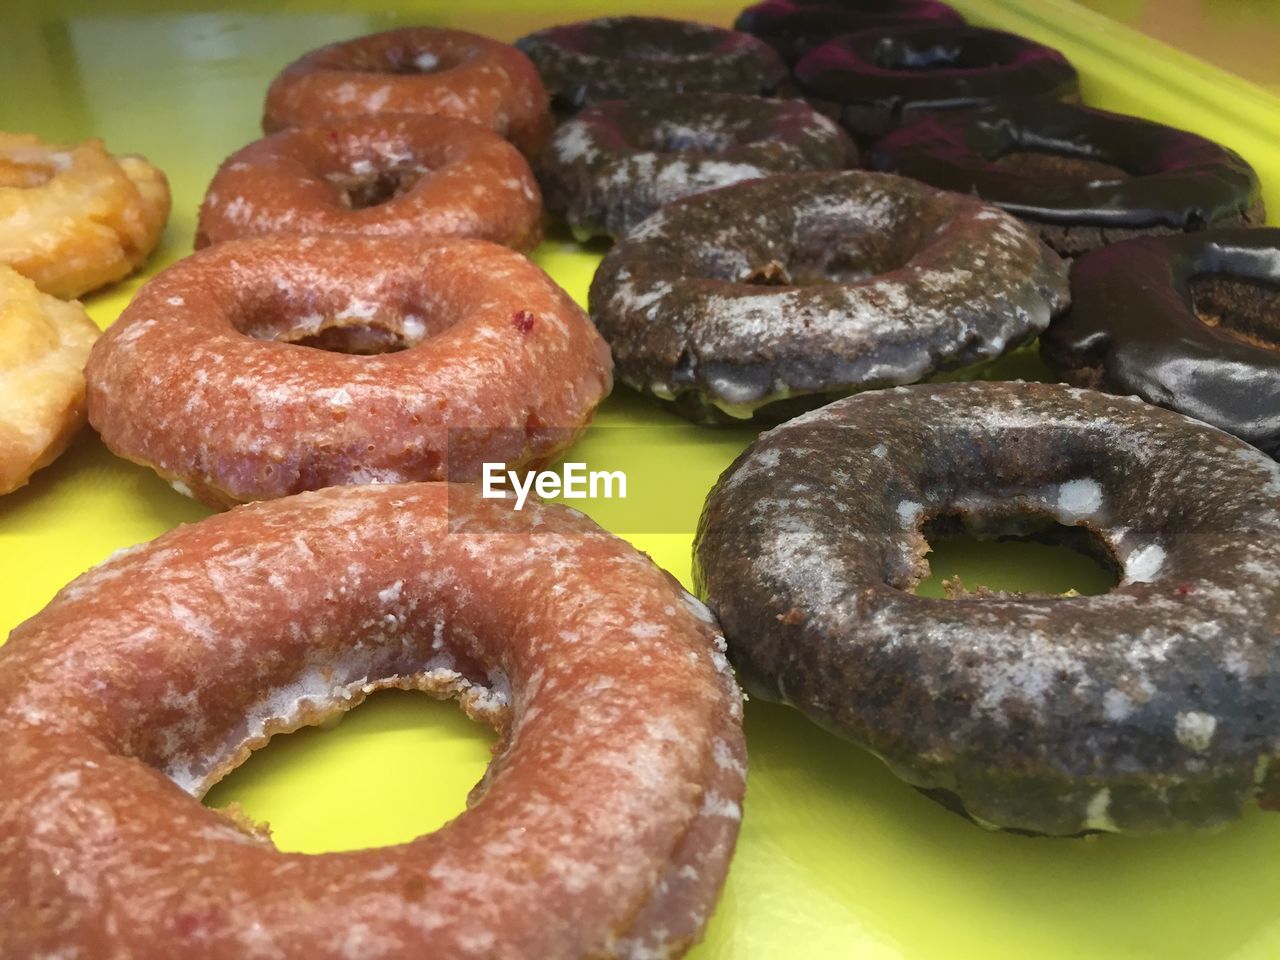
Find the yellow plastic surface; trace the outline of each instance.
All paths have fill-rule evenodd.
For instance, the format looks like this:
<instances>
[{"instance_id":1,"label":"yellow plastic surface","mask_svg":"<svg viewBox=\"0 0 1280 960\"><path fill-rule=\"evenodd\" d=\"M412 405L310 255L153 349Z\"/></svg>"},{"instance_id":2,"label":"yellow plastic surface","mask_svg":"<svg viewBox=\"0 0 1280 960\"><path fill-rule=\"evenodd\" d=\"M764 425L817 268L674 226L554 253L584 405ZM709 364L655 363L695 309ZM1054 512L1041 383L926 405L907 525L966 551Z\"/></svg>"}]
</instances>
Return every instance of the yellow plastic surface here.
<instances>
[{"instance_id":1,"label":"yellow plastic surface","mask_svg":"<svg viewBox=\"0 0 1280 960\"><path fill-rule=\"evenodd\" d=\"M986 833L896 782L876 760L813 727L791 709L752 702L746 715L752 768L741 843L720 908L695 958L855 958L873 960L1274 960L1280 957L1280 818L1256 812L1219 834L1053 841ZM189 252L197 204L219 160L257 134L261 97L272 74L292 57L320 43L410 21L449 24L509 39L543 24L620 10L606 3L375 2L178 5L166 10L152 0L88 2L8 0L0 11L0 128L36 131L52 139L102 135L113 150L143 152L170 174L176 206L165 243L147 273ZM281 848L311 852L397 842L439 825L462 810L466 792L482 773L491 737L450 708L407 693L378 694L331 731L305 731L278 740L212 791L211 803L241 802L252 816L271 821ZM1277 102L1259 90L1062 0L958 0L969 15L1056 43L1082 67L1088 101L1186 126L1235 146L1259 167L1273 207L1280 210L1280 152L1276 151ZM41 608L61 585L111 552L207 513L144 470L117 460L87 431L68 454L19 493L0 499L0 635ZM631 480L628 504L587 508L687 581L692 525L707 488L752 432L696 430L632 396L617 395L573 457L597 468L625 465ZM946 572L1008 587L1068 587L1077 575L1051 560L1021 571L1025 556L949 552ZM581 300L598 255L554 239L538 250L538 261ZM728 23L737 5L659 0L632 9ZM90 299L91 313L105 327L127 303L137 279Z\"/></svg>"}]
</instances>

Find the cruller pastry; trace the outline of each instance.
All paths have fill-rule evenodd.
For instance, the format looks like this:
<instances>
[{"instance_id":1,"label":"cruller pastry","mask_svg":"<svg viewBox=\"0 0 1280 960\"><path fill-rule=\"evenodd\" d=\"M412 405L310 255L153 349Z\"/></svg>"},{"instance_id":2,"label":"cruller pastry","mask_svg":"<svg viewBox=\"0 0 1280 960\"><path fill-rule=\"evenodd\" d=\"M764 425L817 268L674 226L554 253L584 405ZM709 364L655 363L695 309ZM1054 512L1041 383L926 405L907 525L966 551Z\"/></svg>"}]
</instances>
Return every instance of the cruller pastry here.
<instances>
[{"instance_id":1,"label":"cruller pastry","mask_svg":"<svg viewBox=\"0 0 1280 960\"><path fill-rule=\"evenodd\" d=\"M84 366L100 331L77 301L68 302L40 292L34 283L8 267L0 266L0 467L0 495L25 485L33 472L53 461L65 448L85 421L85 385Z\"/></svg>"},{"instance_id":2,"label":"cruller pastry","mask_svg":"<svg viewBox=\"0 0 1280 960\"><path fill-rule=\"evenodd\" d=\"M98 138L71 145L46 143L35 135L0 132L0 264L7 264L36 282L41 290L65 299L77 297L127 276L144 262L158 243L170 211L170 191L164 174L138 155L109 155Z\"/></svg>"}]
</instances>

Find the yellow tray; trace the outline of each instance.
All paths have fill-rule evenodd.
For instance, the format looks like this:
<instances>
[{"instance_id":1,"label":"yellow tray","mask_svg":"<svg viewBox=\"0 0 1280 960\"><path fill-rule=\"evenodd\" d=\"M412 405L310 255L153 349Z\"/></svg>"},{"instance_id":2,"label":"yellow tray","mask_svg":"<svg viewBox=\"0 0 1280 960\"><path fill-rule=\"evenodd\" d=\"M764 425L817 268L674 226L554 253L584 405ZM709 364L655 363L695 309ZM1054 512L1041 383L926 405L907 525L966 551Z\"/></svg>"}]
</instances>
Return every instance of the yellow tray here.
<instances>
[{"instance_id":1,"label":"yellow tray","mask_svg":"<svg viewBox=\"0 0 1280 960\"><path fill-rule=\"evenodd\" d=\"M752 769L740 846L723 900L696 958L867 958L871 960L1093 960L1276 960L1280 952L1280 819L1255 812L1219 834L1052 842L985 833L914 793L867 755L820 731L786 708L752 702L746 714ZM174 219L149 274L189 251L196 206L218 161L257 134L261 99L270 76L291 57L320 43L402 23L449 24L509 39L547 23L612 12L603 1L423 3L283 2L269 8L250 2L173 13L152 0L89 2L9 0L0 18L0 128L38 131L51 139L103 135L114 150L144 152L170 173L175 195ZM283 849L314 852L396 842L436 827L462 810L466 791L484 770L490 736L450 707L411 694L386 693L372 699L331 732L305 731L278 740L212 791L210 803L241 802L254 817L269 820ZM1088 101L1189 127L1236 147L1259 167L1273 208L1280 209L1280 152L1276 148L1278 101L1250 85L1063 0L957 0L974 21L1004 26L1059 45L1083 70ZM206 514L148 472L114 459L88 431L70 453L21 492L0 500L0 636L44 605L61 585L112 551ZM573 459L629 470L630 501L592 511L687 581L692 525L709 484L750 437L749 430L701 432L630 396L613 397ZM538 250L537 260L581 300L598 256L555 239ZM1010 560L965 553L954 562L970 584L988 579L983 563L1003 564L1006 585L1032 587L1067 576L1056 556L1011 578ZM729 23L737 4L657 0L642 11ZM138 280L91 299L90 310L104 327L124 308Z\"/></svg>"}]
</instances>

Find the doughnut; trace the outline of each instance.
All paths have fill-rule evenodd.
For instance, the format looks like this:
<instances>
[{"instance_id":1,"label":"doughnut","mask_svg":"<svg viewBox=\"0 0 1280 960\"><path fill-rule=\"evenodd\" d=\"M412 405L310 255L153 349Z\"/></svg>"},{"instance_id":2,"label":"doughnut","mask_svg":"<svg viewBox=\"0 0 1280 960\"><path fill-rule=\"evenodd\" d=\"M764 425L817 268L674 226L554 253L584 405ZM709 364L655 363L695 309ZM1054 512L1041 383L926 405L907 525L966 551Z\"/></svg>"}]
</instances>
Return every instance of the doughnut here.
<instances>
[{"instance_id":1,"label":"doughnut","mask_svg":"<svg viewBox=\"0 0 1280 960\"><path fill-rule=\"evenodd\" d=\"M737 184L673 202L645 221L607 253L590 287L590 314L611 348L620 380L632 388L672 404L675 411L695 420L715 423L743 418L778 419L848 392L917 381L936 372L984 361L1034 338L1068 302L1067 265L1012 216L977 200L891 175L850 171L789 174Z\"/></svg>"},{"instance_id":2,"label":"doughnut","mask_svg":"<svg viewBox=\"0 0 1280 960\"><path fill-rule=\"evenodd\" d=\"M7 267L0 266L0 373L0 494L9 493L26 484L33 473L58 458L85 422L85 363L99 330L79 303L63 301L39 291L33 282Z\"/></svg>"},{"instance_id":3,"label":"doughnut","mask_svg":"<svg viewBox=\"0 0 1280 960\"><path fill-rule=\"evenodd\" d=\"M606 101L586 108L560 126L540 161L540 176L546 192L548 210L564 217L580 241L598 235L620 237L666 202L716 187L782 172L817 169L840 169L857 164L856 148L837 125L799 100L776 100L744 95L707 93L654 96L631 100Z\"/></svg>"},{"instance_id":4,"label":"doughnut","mask_svg":"<svg viewBox=\"0 0 1280 960\"><path fill-rule=\"evenodd\" d=\"M923 114L1030 100L1037 102L1078 98L1078 79L1075 69L1058 51L1014 34L971 26L928 26L864 31L837 38L811 51L796 64L795 76L807 98L839 120L862 145Z\"/></svg>"},{"instance_id":5,"label":"doughnut","mask_svg":"<svg viewBox=\"0 0 1280 960\"><path fill-rule=\"evenodd\" d=\"M1039 231L1041 238L1063 256L1072 256L1133 237L1264 223L1265 217L1257 174L1238 154L1203 137L1154 122L1062 102L1011 105L982 111L927 115L888 134L872 147L867 164L870 168L903 174L944 189L971 193L1020 217Z\"/></svg>"},{"instance_id":6,"label":"doughnut","mask_svg":"<svg viewBox=\"0 0 1280 960\"><path fill-rule=\"evenodd\" d=\"M1087 254L1076 261L1071 276L1073 308L1053 324L1041 340L1041 355L1056 374L1074 384L1133 395L1214 425L1249 442L1276 458L1280 453L1280 228L1220 230L1135 240Z\"/></svg>"},{"instance_id":7,"label":"doughnut","mask_svg":"<svg viewBox=\"0 0 1280 960\"><path fill-rule=\"evenodd\" d=\"M1095 831L1152 832L1181 826L1208 827L1233 820L1251 800L1280 810L1280 634L1280 465L1214 428L1139 401L1054 384L984 383L924 385L858 395L801 416L759 438L723 475L705 503L695 548L695 579L726 634L730 657L750 695L792 704L818 724L877 754L900 778L987 826L1056 836ZM1115 570L1118 586L1098 597L980 591L946 601L911 592L928 573L928 537L957 526L981 535L1034 535L1056 520L1061 541L1095 553Z\"/></svg>"},{"instance_id":8,"label":"doughnut","mask_svg":"<svg viewBox=\"0 0 1280 960\"><path fill-rule=\"evenodd\" d=\"M126 551L77 579L0 647L0 899L0 953L7 957L270 957L342 960L352 957L677 958L700 936L722 885L739 829L746 759L741 729L741 698L706 610L639 552L573 510L533 504L518 513L467 485L415 484L328 489L219 514ZM436 832L396 846L317 855L290 854L197 799L272 736L340 714L384 687L458 698L468 715L497 729L500 743L467 811Z\"/></svg>"},{"instance_id":9,"label":"doughnut","mask_svg":"<svg viewBox=\"0 0 1280 960\"><path fill-rule=\"evenodd\" d=\"M512 142L526 156L535 155L545 143L553 127L546 92L529 60L512 46L464 31L407 26L318 48L286 66L270 84L264 108L263 128L268 134L290 126L306 126L355 115L389 113L417 113L452 117L490 128Z\"/></svg>"},{"instance_id":10,"label":"doughnut","mask_svg":"<svg viewBox=\"0 0 1280 960\"><path fill-rule=\"evenodd\" d=\"M695 22L654 17L615 16L550 27L516 40L516 46L532 59L550 93L554 110L564 115L596 102L656 94L691 94L705 91L774 96L790 84L786 66L768 45L748 35Z\"/></svg>"},{"instance_id":11,"label":"doughnut","mask_svg":"<svg viewBox=\"0 0 1280 960\"><path fill-rule=\"evenodd\" d=\"M475 124L441 116L381 114L351 117L313 126L285 129L248 145L225 160L210 185L200 210L196 247L235 238L279 232L470 237L489 240L523 250L533 249L541 238L541 202L537 184L522 154L498 135Z\"/></svg>"},{"instance_id":12,"label":"doughnut","mask_svg":"<svg viewBox=\"0 0 1280 960\"><path fill-rule=\"evenodd\" d=\"M170 191L164 174L138 155L111 156L98 138L71 145L48 143L31 134L0 132L0 261L34 281L41 291L63 299L73 299L125 277L141 266L158 243L170 211Z\"/></svg>"},{"instance_id":13,"label":"doughnut","mask_svg":"<svg viewBox=\"0 0 1280 960\"><path fill-rule=\"evenodd\" d=\"M608 349L580 308L540 270L517 253L484 241L324 235L309 237L282 234L216 244L168 268L146 285L94 348L87 370L89 420L115 454L154 469L180 492L217 507L332 485L443 479L479 479L486 461L536 469L572 444L612 385Z\"/></svg>"},{"instance_id":14,"label":"doughnut","mask_svg":"<svg viewBox=\"0 0 1280 960\"><path fill-rule=\"evenodd\" d=\"M908 25L963 25L964 19L955 9L937 0L862 0L856 6L798 0L765 0L741 11L734 24L734 29L756 36L774 48L788 64L795 64L804 54L838 36L870 29Z\"/></svg>"}]
</instances>

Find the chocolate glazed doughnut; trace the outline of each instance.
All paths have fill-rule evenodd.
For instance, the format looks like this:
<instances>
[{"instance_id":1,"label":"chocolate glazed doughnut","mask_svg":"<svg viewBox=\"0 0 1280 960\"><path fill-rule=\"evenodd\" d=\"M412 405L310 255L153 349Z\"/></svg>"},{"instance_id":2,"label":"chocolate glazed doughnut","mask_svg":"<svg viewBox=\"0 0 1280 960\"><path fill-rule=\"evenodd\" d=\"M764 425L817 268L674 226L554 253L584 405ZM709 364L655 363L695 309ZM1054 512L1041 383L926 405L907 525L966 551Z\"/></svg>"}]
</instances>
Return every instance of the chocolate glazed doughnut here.
<instances>
[{"instance_id":1,"label":"chocolate glazed doughnut","mask_svg":"<svg viewBox=\"0 0 1280 960\"><path fill-rule=\"evenodd\" d=\"M1280 455L1280 228L1228 230L1137 240L1087 254L1075 262L1071 278L1073 306L1041 339L1041 355L1057 374L1074 383L1138 396L1212 424L1246 440L1272 456Z\"/></svg>"},{"instance_id":2,"label":"chocolate glazed doughnut","mask_svg":"<svg viewBox=\"0 0 1280 960\"><path fill-rule=\"evenodd\" d=\"M483 241L321 235L280 235L221 243L176 263L146 284L92 352L87 370L89 420L115 454L155 469L181 492L216 507L339 484L480 478L484 461L539 466L573 444L612 385L608 349L580 308L538 268L517 253Z\"/></svg>"},{"instance_id":3,"label":"chocolate glazed doughnut","mask_svg":"<svg viewBox=\"0 0 1280 960\"><path fill-rule=\"evenodd\" d=\"M845 133L833 122L801 101L707 93L651 96L632 100L607 101L584 109L559 127L538 164L549 210L563 216L580 240L601 234L618 238L667 202L713 188L778 173L857 166L857 151Z\"/></svg>"},{"instance_id":4,"label":"chocolate glazed doughnut","mask_svg":"<svg viewBox=\"0 0 1280 960\"><path fill-rule=\"evenodd\" d=\"M738 834L745 770L740 697L709 614L650 560L573 510L529 503L520 514L466 486L416 484L324 490L220 514L124 552L76 580L0 647L0 952L10 958L68 956L152 960L275 957L284 960L540 958L678 958L698 938L714 906ZM460 700L464 710L500 733L494 758L464 813L439 830L398 846L316 855L281 853L265 837L197 801L212 785L273 736L338 715L382 688L415 689Z\"/></svg>"},{"instance_id":5,"label":"chocolate glazed doughnut","mask_svg":"<svg viewBox=\"0 0 1280 960\"><path fill-rule=\"evenodd\" d=\"M602 18L547 28L517 40L515 45L533 60L552 98L553 108L562 113L571 113L588 104L606 100L625 99L644 94L721 92L768 96L779 93L789 81L787 68L770 46L748 35L694 22L654 17L623 16Z\"/></svg>"},{"instance_id":6,"label":"chocolate glazed doughnut","mask_svg":"<svg viewBox=\"0 0 1280 960\"><path fill-rule=\"evenodd\" d=\"M838 38L811 51L795 66L795 76L809 101L839 120L862 146L919 114L1029 100L1078 99L1078 79L1075 69L1058 51L1014 34L977 27L929 26L864 31Z\"/></svg>"},{"instance_id":7,"label":"chocolate glazed doughnut","mask_svg":"<svg viewBox=\"0 0 1280 960\"><path fill-rule=\"evenodd\" d=\"M1061 102L1012 105L981 111L929 115L888 134L873 146L866 161L869 168L899 173L948 190L971 193L1010 212L1036 227L1047 244L1066 257L1139 236L1264 223L1265 215L1256 173L1238 154L1200 136L1146 120Z\"/></svg>"},{"instance_id":8,"label":"chocolate glazed doughnut","mask_svg":"<svg viewBox=\"0 0 1280 960\"><path fill-rule=\"evenodd\" d=\"M284 232L301 234L338 233L487 239L521 250L531 250L541 239L542 206L536 180L521 153L496 134L473 123L437 116L379 114L284 130L247 145L224 161L212 180L200 209L196 248L234 238Z\"/></svg>"},{"instance_id":9,"label":"chocolate glazed doughnut","mask_svg":"<svg viewBox=\"0 0 1280 960\"><path fill-rule=\"evenodd\" d=\"M764 435L724 473L704 507L695 548L696 579L726 633L731 658L751 695L791 703L820 725L878 754L903 779L989 826L1054 835L1212 826L1234 819L1254 799L1269 810L1280 807L1280 595L1280 466L1233 437L1177 414L1141 402L1054 384L968 383L909 387L859 395L802 416ZM927 539L939 526L962 525L980 534L1031 534L1047 521L1067 526L1071 542L1113 564L1120 583L1100 597L982 593L946 600L916 596L911 590L928 574Z\"/></svg>"},{"instance_id":10,"label":"chocolate glazed doughnut","mask_svg":"<svg viewBox=\"0 0 1280 960\"><path fill-rule=\"evenodd\" d=\"M515 48L486 37L461 31L410 26L340 42L314 50L285 67L270 84L264 108L263 129L267 134L291 126L304 126L348 116L383 113L414 113L449 116L486 126L508 139L528 157L540 151L553 127L547 94L532 63Z\"/></svg>"},{"instance_id":11,"label":"chocolate glazed doughnut","mask_svg":"<svg viewBox=\"0 0 1280 960\"><path fill-rule=\"evenodd\" d=\"M611 347L620 378L632 388L672 403L676 412L703 422L782 418L843 393L917 381L934 373L991 359L1035 337L1067 303L1067 265L1012 216L977 200L891 175L853 172L788 174L737 184L676 201L645 220L607 254L592 281L589 300L591 316Z\"/></svg>"},{"instance_id":12,"label":"chocolate glazed doughnut","mask_svg":"<svg viewBox=\"0 0 1280 960\"><path fill-rule=\"evenodd\" d=\"M829 2L807 2L801 0L765 0L743 10L735 20L734 29L756 36L774 48L788 64L794 64L811 50L840 35L884 27L914 25L962 25L964 20L959 11L937 0L861 0L855 5L842 6Z\"/></svg>"}]
</instances>

